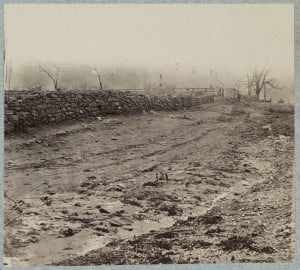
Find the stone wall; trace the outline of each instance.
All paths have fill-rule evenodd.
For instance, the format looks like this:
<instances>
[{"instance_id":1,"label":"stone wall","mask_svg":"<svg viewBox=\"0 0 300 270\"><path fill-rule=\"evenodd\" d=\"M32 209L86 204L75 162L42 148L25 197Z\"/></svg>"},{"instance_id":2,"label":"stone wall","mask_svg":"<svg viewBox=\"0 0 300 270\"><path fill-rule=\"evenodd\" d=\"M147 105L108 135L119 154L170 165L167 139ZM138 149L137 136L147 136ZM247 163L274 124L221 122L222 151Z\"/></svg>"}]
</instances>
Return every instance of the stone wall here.
<instances>
[{"instance_id":1,"label":"stone wall","mask_svg":"<svg viewBox=\"0 0 300 270\"><path fill-rule=\"evenodd\" d=\"M108 115L121 115L138 113L151 110L162 111L177 110L191 107L197 105L214 101L214 96L210 95L199 97L189 95L185 95L173 97L169 96L151 96L127 92L109 91L83 91L53 92L5 91L5 133L22 131L27 127L34 127L47 124L55 123L59 123L67 121L85 119L93 117Z\"/></svg>"}]
</instances>

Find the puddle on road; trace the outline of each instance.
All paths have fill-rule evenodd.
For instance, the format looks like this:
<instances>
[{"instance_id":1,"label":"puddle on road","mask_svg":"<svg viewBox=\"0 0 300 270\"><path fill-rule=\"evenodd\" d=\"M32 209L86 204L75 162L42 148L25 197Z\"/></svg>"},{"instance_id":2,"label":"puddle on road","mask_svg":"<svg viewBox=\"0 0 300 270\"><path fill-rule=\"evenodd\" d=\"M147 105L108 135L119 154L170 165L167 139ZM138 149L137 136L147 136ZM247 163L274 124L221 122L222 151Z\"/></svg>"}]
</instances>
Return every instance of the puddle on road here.
<instances>
[{"instance_id":1,"label":"puddle on road","mask_svg":"<svg viewBox=\"0 0 300 270\"><path fill-rule=\"evenodd\" d=\"M38 243L31 245L19 250L20 254L18 258L14 258L8 257L4 258L4 262L7 263L7 266L40 266L53 263L54 262L66 259L68 258L82 255L94 249L104 247L108 242L112 241L110 237L100 236L100 237L93 234L91 230L86 229L71 237L61 238L54 238L50 236L40 240Z\"/></svg>"},{"instance_id":2,"label":"puddle on road","mask_svg":"<svg viewBox=\"0 0 300 270\"><path fill-rule=\"evenodd\" d=\"M113 240L111 236L97 236L91 229L84 229L75 235L70 237L62 238L54 238L50 236L40 240L39 242L19 250L20 254L18 258L10 257L4 258L4 262L9 266L40 266L56 262L74 257L83 255L91 251L105 246L105 245ZM148 233L151 231L158 231L158 230L170 227L175 223L175 219L168 217L162 217L159 221L145 220L139 221L135 221L130 227L134 228L131 232L124 228L119 229L113 238L118 239L124 239Z\"/></svg>"}]
</instances>

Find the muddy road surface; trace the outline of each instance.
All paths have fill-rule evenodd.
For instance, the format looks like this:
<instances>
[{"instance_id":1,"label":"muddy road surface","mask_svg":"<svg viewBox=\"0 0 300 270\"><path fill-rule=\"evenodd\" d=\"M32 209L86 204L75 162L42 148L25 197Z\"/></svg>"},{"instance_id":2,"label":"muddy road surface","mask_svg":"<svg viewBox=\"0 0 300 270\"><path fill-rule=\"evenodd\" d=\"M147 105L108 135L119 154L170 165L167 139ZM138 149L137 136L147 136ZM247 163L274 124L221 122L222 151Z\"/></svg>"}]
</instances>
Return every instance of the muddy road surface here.
<instances>
[{"instance_id":1,"label":"muddy road surface","mask_svg":"<svg viewBox=\"0 0 300 270\"><path fill-rule=\"evenodd\" d=\"M294 260L294 114L291 108L259 104L250 104L227 101L219 101L187 111L167 112L153 112L127 117L106 117L83 123L75 123L32 130L28 133L5 137L5 265L22 266L55 265L140 264L175 263L261 262L285 262Z\"/></svg>"}]
</instances>

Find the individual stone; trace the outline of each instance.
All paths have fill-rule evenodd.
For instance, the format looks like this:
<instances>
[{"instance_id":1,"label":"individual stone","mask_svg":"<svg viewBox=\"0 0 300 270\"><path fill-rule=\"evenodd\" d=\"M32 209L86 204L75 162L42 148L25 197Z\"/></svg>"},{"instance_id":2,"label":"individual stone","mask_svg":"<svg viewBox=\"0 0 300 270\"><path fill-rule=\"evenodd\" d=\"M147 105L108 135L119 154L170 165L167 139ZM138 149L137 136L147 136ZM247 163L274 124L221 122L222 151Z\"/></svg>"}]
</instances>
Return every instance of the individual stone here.
<instances>
[{"instance_id":1,"label":"individual stone","mask_svg":"<svg viewBox=\"0 0 300 270\"><path fill-rule=\"evenodd\" d=\"M8 118L8 120L14 123L17 123L19 120L19 116L17 115L9 115Z\"/></svg>"},{"instance_id":2,"label":"individual stone","mask_svg":"<svg viewBox=\"0 0 300 270\"><path fill-rule=\"evenodd\" d=\"M14 124L11 122L7 122L6 124L5 122L4 130L5 128L5 133L9 133L13 131L14 131Z\"/></svg>"}]
</instances>

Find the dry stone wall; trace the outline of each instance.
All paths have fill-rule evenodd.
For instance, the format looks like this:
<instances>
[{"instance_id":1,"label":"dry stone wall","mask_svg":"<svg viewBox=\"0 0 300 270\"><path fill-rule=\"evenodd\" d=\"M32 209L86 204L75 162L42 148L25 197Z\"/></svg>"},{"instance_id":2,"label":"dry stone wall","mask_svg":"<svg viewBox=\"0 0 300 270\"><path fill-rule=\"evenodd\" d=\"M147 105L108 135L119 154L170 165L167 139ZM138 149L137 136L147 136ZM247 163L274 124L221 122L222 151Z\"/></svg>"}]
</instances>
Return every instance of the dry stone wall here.
<instances>
[{"instance_id":1,"label":"dry stone wall","mask_svg":"<svg viewBox=\"0 0 300 270\"><path fill-rule=\"evenodd\" d=\"M199 97L189 95L185 95L173 97L169 96L162 96L146 95L127 92L109 91L83 91L53 92L5 91L5 133L18 132L24 130L28 127L34 127L47 124L66 122L64 121L78 120L107 115L118 115L133 114L151 110L162 111L178 110L191 107L197 105L214 101L214 96L210 95Z\"/></svg>"}]
</instances>

